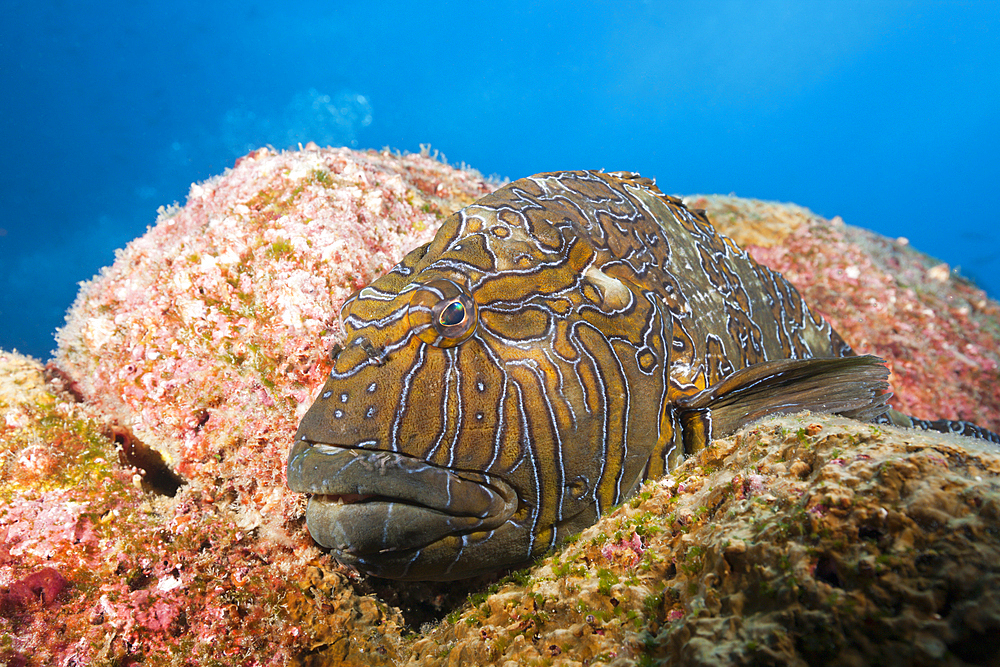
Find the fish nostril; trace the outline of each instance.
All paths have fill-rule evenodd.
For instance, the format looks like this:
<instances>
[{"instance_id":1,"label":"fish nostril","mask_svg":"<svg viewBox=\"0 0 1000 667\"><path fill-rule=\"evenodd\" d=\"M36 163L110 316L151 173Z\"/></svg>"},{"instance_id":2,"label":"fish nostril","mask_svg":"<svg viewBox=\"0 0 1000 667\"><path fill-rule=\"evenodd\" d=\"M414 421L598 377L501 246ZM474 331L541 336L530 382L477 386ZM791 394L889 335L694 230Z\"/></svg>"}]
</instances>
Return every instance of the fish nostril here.
<instances>
[{"instance_id":1,"label":"fish nostril","mask_svg":"<svg viewBox=\"0 0 1000 667\"><path fill-rule=\"evenodd\" d=\"M384 348L376 348L366 337L360 337L357 343L361 348L362 350L377 367L385 364L387 357Z\"/></svg>"}]
</instances>

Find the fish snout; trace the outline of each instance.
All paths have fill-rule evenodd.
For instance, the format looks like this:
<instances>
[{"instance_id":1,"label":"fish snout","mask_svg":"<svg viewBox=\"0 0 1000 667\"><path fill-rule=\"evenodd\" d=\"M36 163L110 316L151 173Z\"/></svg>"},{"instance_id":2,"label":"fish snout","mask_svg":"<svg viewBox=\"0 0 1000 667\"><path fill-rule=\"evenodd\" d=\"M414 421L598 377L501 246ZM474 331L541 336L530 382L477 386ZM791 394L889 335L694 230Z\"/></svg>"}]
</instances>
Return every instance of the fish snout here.
<instances>
[{"instance_id":1,"label":"fish snout","mask_svg":"<svg viewBox=\"0 0 1000 667\"><path fill-rule=\"evenodd\" d=\"M450 536L496 529L512 517L518 508L518 497L513 488L500 478L482 473L440 467L418 458L400 453L298 441L288 463L288 483L291 490L312 494L306 513L307 527L315 542L334 551L339 559L365 570L379 572L378 561L384 557L397 557L400 552L413 551L417 557L420 550ZM403 575L389 571L381 576Z\"/></svg>"}]
</instances>

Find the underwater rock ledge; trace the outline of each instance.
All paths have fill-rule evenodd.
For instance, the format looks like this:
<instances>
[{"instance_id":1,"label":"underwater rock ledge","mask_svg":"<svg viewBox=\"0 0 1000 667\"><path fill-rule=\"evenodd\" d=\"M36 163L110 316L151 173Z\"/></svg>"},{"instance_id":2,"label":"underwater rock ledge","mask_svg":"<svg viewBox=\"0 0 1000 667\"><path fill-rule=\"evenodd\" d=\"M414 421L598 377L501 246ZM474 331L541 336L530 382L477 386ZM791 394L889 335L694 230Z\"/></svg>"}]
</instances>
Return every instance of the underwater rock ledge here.
<instances>
[{"instance_id":1,"label":"underwater rock ledge","mask_svg":"<svg viewBox=\"0 0 1000 667\"><path fill-rule=\"evenodd\" d=\"M881 428L837 417L807 413L762 421L714 444L661 480L645 485L638 496L581 534L577 540L531 570L524 583L499 588L416 642L410 664L544 664L615 664L748 665L885 664L996 664L1000 650L994 639L1000 631L1000 454L996 447L953 436L940 437L896 428Z\"/></svg>"},{"instance_id":2,"label":"underwater rock ledge","mask_svg":"<svg viewBox=\"0 0 1000 667\"><path fill-rule=\"evenodd\" d=\"M496 187L475 172L453 169L427 157L308 147L295 152L256 151L223 175L193 187L186 207L163 210L156 225L118 254L115 264L84 287L59 336L59 354L48 368L14 353L0 353L0 636L0 659L11 664L279 664L436 664L469 658L481 663L850 664L990 664L1000 658L985 639L1000 631L1000 451L957 437L870 426L823 415L795 415L754 424L693 458L535 568L478 593L462 608L450 609L441 588L414 586L446 620L420 632L384 594L313 546L303 524L304 498L284 488L284 461L297 422L328 371L327 351L341 336L337 314L342 299L432 236L441 219ZM996 430L1000 422L1000 305L935 261L902 244L792 206L710 195L687 198L762 262L784 273L857 351L877 353L891 361L895 406L919 416L971 419Z\"/></svg>"}]
</instances>

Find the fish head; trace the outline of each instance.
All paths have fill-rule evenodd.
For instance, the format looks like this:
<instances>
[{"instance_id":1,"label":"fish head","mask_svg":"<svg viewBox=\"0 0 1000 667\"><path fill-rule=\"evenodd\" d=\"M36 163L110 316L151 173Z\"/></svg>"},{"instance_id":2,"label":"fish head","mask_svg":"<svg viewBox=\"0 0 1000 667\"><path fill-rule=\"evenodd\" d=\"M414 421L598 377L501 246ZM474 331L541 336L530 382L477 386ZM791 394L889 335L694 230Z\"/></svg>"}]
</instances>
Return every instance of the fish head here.
<instances>
[{"instance_id":1,"label":"fish head","mask_svg":"<svg viewBox=\"0 0 1000 667\"><path fill-rule=\"evenodd\" d=\"M348 298L340 312L347 338L335 356L329 379L301 422L288 461L288 485L295 491L312 494L305 517L311 536L343 562L376 576L401 579L457 579L524 563L595 521L604 506L618 501L638 483L645 461L639 447L630 454L622 441L629 427L635 440L656 439L656 419L630 423L628 400L658 414L668 322L637 286L597 268L595 250L572 228L557 224L570 213L545 206L534 220L525 211L536 207L500 205L523 195L506 189L504 200L486 199L451 216L431 243L412 251L390 272ZM630 396L628 386L638 377L653 378L649 392ZM645 322L638 330L630 318Z\"/></svg>"}]
</instances>

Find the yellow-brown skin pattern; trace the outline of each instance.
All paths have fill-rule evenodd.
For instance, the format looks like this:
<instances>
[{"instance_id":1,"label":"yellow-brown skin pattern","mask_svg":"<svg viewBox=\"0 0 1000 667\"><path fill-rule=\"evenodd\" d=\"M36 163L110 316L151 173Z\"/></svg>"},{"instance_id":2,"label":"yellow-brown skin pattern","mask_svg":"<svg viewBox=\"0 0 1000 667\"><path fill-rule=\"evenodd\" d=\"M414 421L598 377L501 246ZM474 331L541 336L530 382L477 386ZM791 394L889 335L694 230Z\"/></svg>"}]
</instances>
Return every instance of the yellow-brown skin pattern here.
<instances>
[{"instance_id":1,"label":"yellow-brown skin pattern","mask_svg":"<svg viewBox=\"0 0 1000 667\"><path fill-rule=\"evenodd\" d=\"M718 234L704 215L659 192L649 180L628 173L559 172L518 180L449 217L431 244L414 250L393 270L350 298L341 312L348 338L321 396L303 419L289 461L289 485L314 495L308 515L312 535L344 561L381 577L446 579L467 576L532 559L596 520L603 510L627 498L644 478L660 476L687 453L676 404L739 370L767 360L852 356L850 349L821 317L811 312L788 281L753 260L731 240ZM418 489L433 486L445 470L450 484L486 494L453 513L465 490L424 502Z\"/></svg>"}]
</instances>

